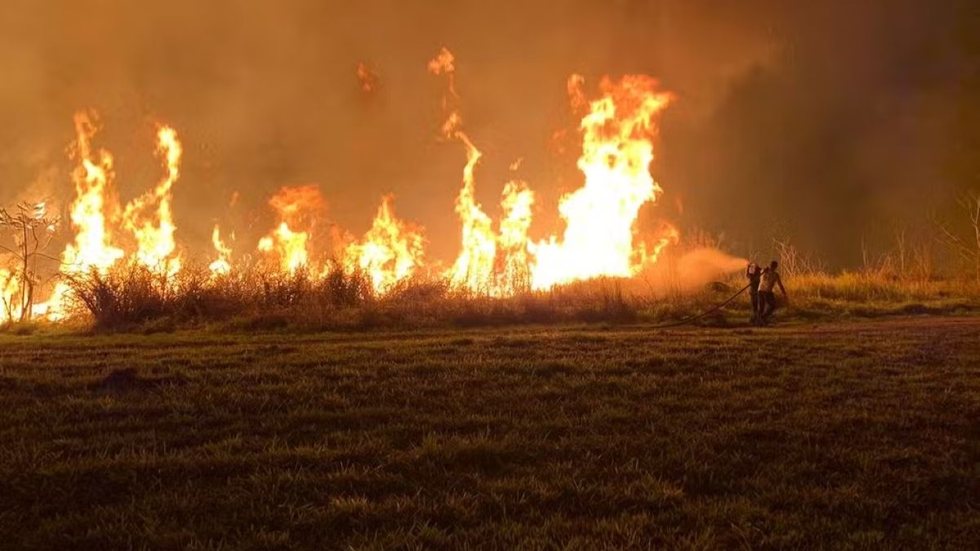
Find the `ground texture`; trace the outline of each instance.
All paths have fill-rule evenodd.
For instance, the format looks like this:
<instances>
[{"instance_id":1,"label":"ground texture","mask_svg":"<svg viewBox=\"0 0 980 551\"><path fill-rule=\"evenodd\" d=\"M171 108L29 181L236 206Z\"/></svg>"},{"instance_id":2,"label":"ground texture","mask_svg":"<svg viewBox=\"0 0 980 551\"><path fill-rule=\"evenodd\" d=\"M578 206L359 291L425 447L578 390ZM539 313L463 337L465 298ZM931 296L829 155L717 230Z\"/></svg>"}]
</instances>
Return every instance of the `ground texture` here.
<instances>
[{"instance_id":1,"label":"ground texture","mask_svg":"<svg viewBox=\"0 0 980 551\"><path fill-rule=\"evenodd\" d=\"M189 333L108 336L0 335L0 546L7 548L553 548L783 548L790 547L915 548L978 548L980 536L980 319L928 317L834 325L798 325L761 329L655 329L640 327L531 327L440 332L294 335Z\"/></svg>"}]
</instances>

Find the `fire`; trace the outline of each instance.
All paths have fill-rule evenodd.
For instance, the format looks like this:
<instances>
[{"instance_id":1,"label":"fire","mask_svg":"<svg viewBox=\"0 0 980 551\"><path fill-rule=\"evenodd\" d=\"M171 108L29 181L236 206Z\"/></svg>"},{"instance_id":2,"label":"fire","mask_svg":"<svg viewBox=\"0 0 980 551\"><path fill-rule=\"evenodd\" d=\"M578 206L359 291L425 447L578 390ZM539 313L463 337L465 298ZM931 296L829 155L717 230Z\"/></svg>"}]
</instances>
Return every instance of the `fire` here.
<instances>
[{"instance_id":1,"label":"fire","mask_svg":"<svg viewBox=\"0 0 980 551\"><path fill-rule=\"evenodd\" d=\"M21 311L20 286L19 281L15 274L4 268L0 268L0 324L20 318Z\"/></svg>"},{"instance_id":2,"label":"fire","mask_svg":"<svg viewBox=\"0 0 980 551\"><path fill-rule=\"evenodd\" d=\"M492 227L492 221L475 198L475 188L474 169L481 156L480 152L461 131L457 131L456 136L466 147L467 161L463 173L463 186L456 199L455 210L462 223L462 232L461 249L449 273L449 277L451 285L480 293L488 292L492 286L494 260L496 253L496 236Z\"/></svg>"},{"instance_id":3,"label":"fire","mask_svg":"<svg viewBox=\"0 0 980 551\"><path fill-rule=\"evenodd\" d=\"M444 47L428 66L431 73L447 77L447 93L442 102L449 114L442 128L444 135L463 143L468 158L463 173L463 186L456 200L456 211L462 226L461 250L448 274L451 284L456 288L498 296L510 295L524 289L544 290L559 284L605 276L629 277L656 260L661 250L676 237L676 231L669 227L651 243L634 243L637 220L641 206L654 201L661 190L648 171L654 158L652 139L656 132L655 119L668 103L671 96L658 90L655 80L644 76L627 76L617 83L605 78L600 85L602 97L589 103L583 90L584 78L573 74L568 83L568 92L573 111L584 113L580 126L582 137L582 154L577 164L585 177L584 186L560 199L559 212L566 225L561 240L554 236L536 243L528 239L534 194L525 184L510 183L505 187L502 205L504 215L496 232L490 218L475 199L474 170L482 155L462 129L462 119L456 106L459 100L455 84L455 56Z\"/></svg>"},{"instance_id":4,"label":"fire","mask_svg":"<svg viewBox=\"0 0 980 551\"><path fill-rule=\"evenodd\" d=\"M231 248L226 245L221 237L219 225L215 223L211 237L212 244L219 257L210 263L209 268L213 276L222 276L231 273Z\"/></svg>"},{"instance_id":5,"label":"fire","mask_svg":"<svg viewBox=\"0 0 980 551\"><path fill-rule=\"evenodd\" d=\"M530 282L528 240L528 233L532 220L532 206L534 202L534 193L524 182L512 181L505 186L501 205L504 215L500 223L498 242L498 256L495 270L497 281L492 294L499 296L504 296L529 289Z\"/></svg>"},{"instance_id":6,"label":"fire","mask_svg":"<svg viewBox=\"0 0 980 551\"><path fill-rule=\"evenodd\" d=\"M422 263L423 251L423 235L395 217L391 204L393 196L387 195L382 198L382 202L371 227L361 241L348 245L344 253L344 267L348 272L363 271L370 279L374 290L380 294L386 293L398 283L410 277Z\"/></svg>"},{"instance_id":7,"label":"fire","mask_svg":"<svg viewBox=\"0 0 980 551\"><path fill-rule=\"evenodd\" d=\"M293 274L307 267L310 261L309 243L310 237L309 229L313 226L315 216L324 208L324 202L317 187L313 185L292 187L284 187L271 198L269 203L279 214L281 221L273 231L259 241L258 248L262 252L278 254L281 268L285 273ZM299 231L292 229L301 226L307 226L307 231Z\"/></svg>"},{"instance_id":8,"label":"fire","mask_svg":"<svg viewBox=\"0 0 980 551\"><path fill-rule=\"evenodd\" d=\"M447 75L447 94L443 99L443 106L449 113L441 131L447 138L458 140L465 148L467 160L463 170L463 185L454 204L462 225L461 250L447 275L451 286L478 293L490 293L494 285L494 263L497 245L491 219L475 199L475 168L482 155L479 150L462 130L462 118L456 106L459 100L455 85L455 58L448 49L442 48L438 55L429 62L428 69L434 75Z\"/></svg>"},{"instance_id":9,"label":"fire","mask_svg":"<svg viewBox=\"0 0 980 551\"><path fill-rule=\"evenodd\" d=\"M98 129L96 113L78 112L74 117L76 140L70 149L71 156L79 162L72 174L76 196L70 207L71 227L75 232L73 241L67 244L61 255L61 273L69 276L87 273L93 270L103 274L114 264L124 256L124 251L112 245L111 233L108 224L117 212L117 202L111 186L113 175L113 159L110 153L103 149L93 150L91 141ZM68 285L62 280L55 287L47 302L35 305L33 313L55 321L66 316L65 299L69 290Z\"/></svg>"},{"instance_id":10,"label":"fire","mask_svg":"<svg viewBox=\"0 0 980 551\"><path fill-rule=\"evenodd\" d=\"M665 247L678 240L678 230L663 222L661 229L641 237L637 223L642 206L655 203L663 191L650 174L658 119L672 98L647 76L628 75L619 80L602 79L599 98L589 99L581 75L570 76L567 90L573 112L582 117L578 129L583 145L577 165L583 176L582 186L560 198L558 210L564 228L540 241L530 239L536 194L526 182L513 180L502 189L499 220L493 220L476 198L476 171L483 154L464 129L456 83L456 57L444 47L428 64L428 71L445 79L443 136L461 145L466 155L454 208L460 222L460 251L443 275L453 289L499 297L600 277L630 277L655 262ZM68 209L73 235L61 254L61 273L69 277L94 272L105 274L125 257L169 281L179 273L182 263L174 221L173 188L180 176L183 148L176 131L167 125L157 127L156 149L166 172L153 189L129 202L121 214L113 188L113 159L108 151L92 146L98 127L94 113L84 112L74 115L76 138L69 152L78 165L72 174L76 197ZM283 273L293 274L305 270L321 276L335 270L366 273L376 293L383 296L423 267L424 243L421 229L396 218L391 195L384 196L369 230L357 241L332 226L326 237L338 248L329 255L317 250L320 259L314 267L314 236L326 205L316 185L284 186L268 200L279 217L258 245ZM22 286L15 273L0 268L0 322L16 315ZM214 254L208 267L215 278L233 272L232 251L217 224L210 233ZM57 285L47 303L37 304L33 312L55 320L65 316L68 286L64 280ZM364 92L376 91L377 76L363 63L356 68ZM112 229L128 229L136 244L128 256L115 242ZM520 159L510 167L518 171Z\"/></svg>"},{"instance_id":11,"label":"fire","mask_svg":"<svg viewBox=\"0 0 980 551\"><path fill-rule=\"evenodd\" d=\"M638 272L644 265L656 260L656 256L671 238L662 235L648 255L647 246L634 246L635 223L641 206L656 199L661 190L650 174L649 168L654 158L652 138L656 131L655 118L669 103L669 94L658 92L656 80L643 76L627 76L617 83L605 78L600 85L603 96L589 104L590 110L580 122L584 148L577 164L585 177L584 186L560 199L559 212L566 225L561 242L555 237L533 244L532 285L533 289L546 289L558 284L604 276L628 277ZM571 89L582 84L580 80L569 81L573 99L583 96Z\"/></svg>"},{"instance_id":12,"label":"fire","mask_svg":"<svg viewBox=\"0 0 980 551\"><path fill-rule=\"evenodd\" d=\"M108 218L115 213L116 199L111 190L113 159L110 153L102 149L92 150L91 141L98 129L94 114L78 113L75 117L76 141L72 150L79 164L71 175L75 185L76 197L70 208L71 225L75 230L74 242L67 245L62 255L62 270L71 273L80 273L95 269L103 273L124 256L124 251L112 245L111 233L107 224Z\"/></svg>"},{"instance_id":13,"label":"fire","mask_svg":"<svg viewBox=\"0 0 980 551\"><path fill-rule=\"evenodd\" d=\"M136 260L154 273L171 278L179 272L181 265L180 257L174 256L176 245L174 237L176 227L173 222L172 201L172 189L179 176L182 147L175 130L167 126L161 126L157 133L158 146L157 151L165 163L166 175L158 184L155 189L135 199L128 204L123 215L124 224L135 236L137 243Z\"/></svg>"}]
</instances>

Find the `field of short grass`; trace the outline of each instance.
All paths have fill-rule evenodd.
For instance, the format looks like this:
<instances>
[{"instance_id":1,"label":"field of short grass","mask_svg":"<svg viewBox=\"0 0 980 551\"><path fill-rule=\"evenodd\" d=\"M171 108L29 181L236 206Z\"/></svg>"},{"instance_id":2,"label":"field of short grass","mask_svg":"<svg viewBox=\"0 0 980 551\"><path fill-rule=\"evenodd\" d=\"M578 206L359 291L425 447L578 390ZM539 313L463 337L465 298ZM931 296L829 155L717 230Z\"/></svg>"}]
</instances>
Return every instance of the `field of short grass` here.
<instances>
[{"instance_id":1,"label":"field of short grass","mask_svg":"<svg viewBox=\"0 0 980 551\"><path fill-rule=\"evenodd\" d=\"M0 543L8 548L514 548L863 548L978 548L980 536L980 317L920 317L814 325L797 323L762 329L652 329L648 326L562 326L308 334L187 331L147 335L0 334Z\"/></svg>"}]
</instances>

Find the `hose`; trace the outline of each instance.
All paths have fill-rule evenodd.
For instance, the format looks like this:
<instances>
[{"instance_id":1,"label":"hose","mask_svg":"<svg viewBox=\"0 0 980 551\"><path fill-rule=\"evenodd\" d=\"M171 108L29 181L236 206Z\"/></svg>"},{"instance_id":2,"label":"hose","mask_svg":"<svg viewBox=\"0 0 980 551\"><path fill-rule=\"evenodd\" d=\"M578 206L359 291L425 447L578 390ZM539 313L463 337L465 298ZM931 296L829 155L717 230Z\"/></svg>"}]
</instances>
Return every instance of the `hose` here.
<instances>
[{"instance_id":1,"label":"hose","mask_svg":"<svg viewBox=\"0 0 980 551\"><path fill-rule=\"evenodd\" d=\"M748 284L723 302L716 305L710 309L696 315L687 317L677 321L665 324L656 325L652 328L667 328L685 325L720 310L729 304L749 288L751 284Z\"/></svg>"}]
</instances>

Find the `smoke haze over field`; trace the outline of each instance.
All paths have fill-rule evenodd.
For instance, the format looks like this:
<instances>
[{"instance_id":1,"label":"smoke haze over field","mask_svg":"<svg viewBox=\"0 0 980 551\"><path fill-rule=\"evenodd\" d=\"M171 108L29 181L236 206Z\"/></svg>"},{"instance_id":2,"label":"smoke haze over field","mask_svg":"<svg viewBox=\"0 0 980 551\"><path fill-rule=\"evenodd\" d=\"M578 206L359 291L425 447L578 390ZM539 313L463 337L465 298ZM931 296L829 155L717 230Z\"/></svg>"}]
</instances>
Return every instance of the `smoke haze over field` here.
<instances>
[{"instance_id":1,"label":"smoke haze over field","mask_svg":"<svg viewBox=\"0 0 980 551\"><path fill-rule=\"evenodd\" d=\"M456 84L468 134L485 154L477 171L477 196L493 214L514 160L523 159L517 174L538 192L532 235L556 232L556 199L582 182L573 151L559 153L552 136L577 122L568 112L565 81L571 73L583 74L591 92L602 74L644 73L655 77L678 98L664 114L653 172L666 193L653 209L685 226L723 234L732 253L768 253L772 236L788 237L837 266L853 265L860 257L860 238L902 223L917 223L964 188L980 188L979 10L973 2L878 1L828 2L646 0L337 2L327 1L174 0L169 2L6 0L0 20L0 205L27 196L52 195L63 205L72 197L65 148L73 138L72 113L90 107L101 113L104 130L95 140L115 154L117 183L124 201L143 192L159 180L161 168L153 153L156 120L176 127L185 146L184 173L174 189L177 241L205 246L213 223L237 230L249 250L274 221L266 200L283 185L320 184L331 219L358 236L367 229L383 194L394 192L399 215L426 227L429 257L451 261L459 246L459 223L452 209L465 157L459 145L440 138L442 81L426 73L426 62L445 45L456 54ZM356 74L362 62L376 81L368 93Z\"/></svg>"}]
</instances>

